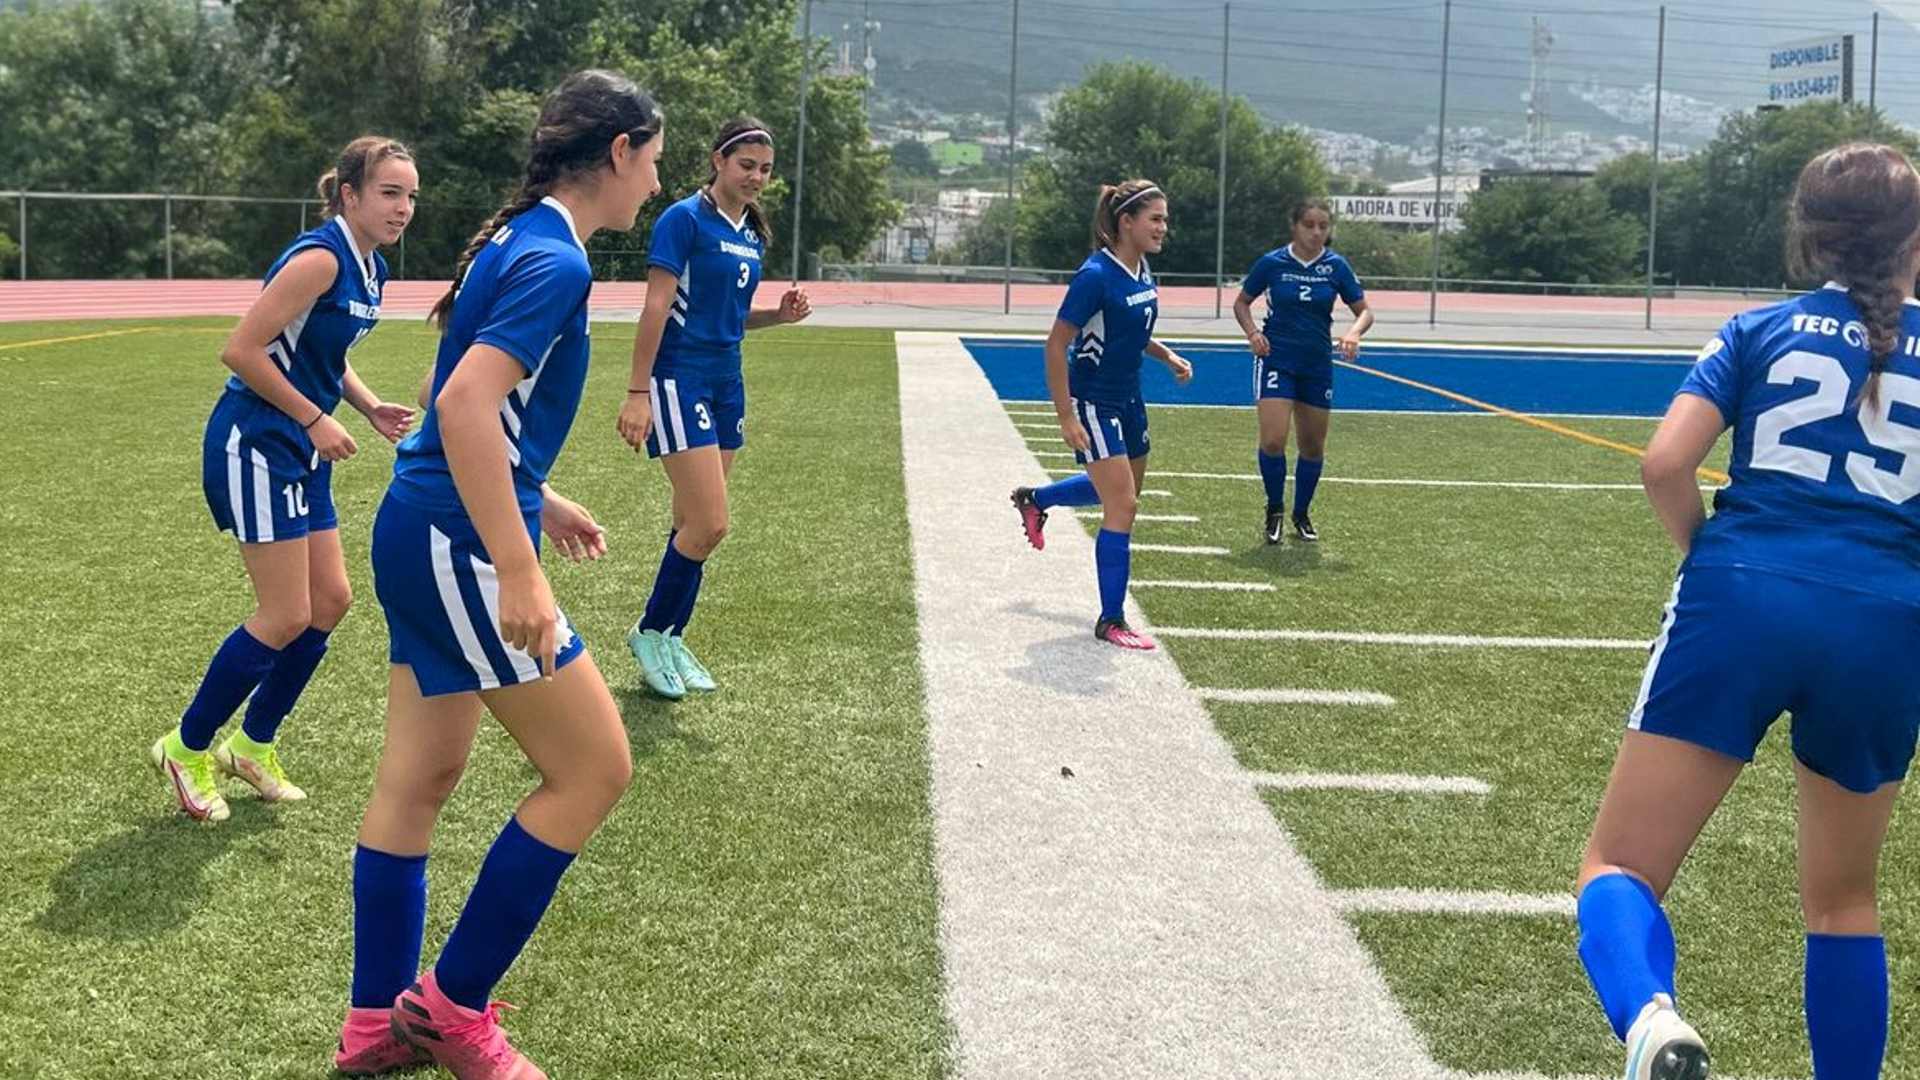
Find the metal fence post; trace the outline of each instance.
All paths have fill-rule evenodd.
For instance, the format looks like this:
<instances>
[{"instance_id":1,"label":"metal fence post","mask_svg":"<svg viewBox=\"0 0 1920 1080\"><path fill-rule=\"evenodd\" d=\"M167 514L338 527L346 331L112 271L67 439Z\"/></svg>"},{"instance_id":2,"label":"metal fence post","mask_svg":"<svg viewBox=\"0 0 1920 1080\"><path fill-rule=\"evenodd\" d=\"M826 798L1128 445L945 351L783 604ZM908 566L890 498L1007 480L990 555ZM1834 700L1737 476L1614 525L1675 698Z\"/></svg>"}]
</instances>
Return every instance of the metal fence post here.
<instances>
[{"instance_id":1,"label":"metal fence post","mask_svg":"<svg viewBox=\"0 0 1920 1080\"><path fill-rule=\"evenodd\" d=\"M172 280L174 276L173 259L173 220L172 216L173 204L170 194L163 199L163 216L165 260L165 275L168 280Z\"/></svg>"},{"instance_id":2,"label":"metal fence post","mask_svg":"<svg viewBox=\"0 0 1920 1080\"><path fill-rule=\"evenodd\" d=\"M1664 64L1664 33L1666 8L1663 4L1659 10L1656 63L1656 82L1653 113L1652 155L1650 165L1645 307L1645 329L1651 329L1653 307L1655 252L1657 237L1658 196Z\"/></svg>"},{"instance_id":3,"label":"metal fence post","mask_svg":"<svg viewBox=\"0 0 1920 1080\"><path fill-rule=\"evenodd\" d=\"M1216 236L1216 263L1214 279L1215 307L1214 319L1222 317L1222 281L1224 273L1224 229L1226 210L1227 172L1227 134L1229 111L1230 5L1228 1L1223 6L1222 75L1220 107Z\"/></svg>"},{"instance_id":4,"label":"metal fence post","mask_svg":"<svg viewBox=\"0 0 1920 1080\"><path fill-rule=\"evenodd\" d=\"M811 32L812 0L806 0L804 5L802 55L802 64L796 145L794 208L790 278L797 283L800 276L804 182L805 174L805 148L807 128L807 110L813 43Z\"/></svg>"},{"instance_id":5,"label":"metal fence post","mask_svg":"<svg viewBox=\"0 0 1920 1080\"><path fill-rule=\"evenodd\" d=\"M1003 314L1010 314L1011 290L1011 272L1013 261L1014 235L1017 225L1017 215L1014 207L1016 171L1017 111L1017 76L1019 20L1019 0L1012 0L1011 11L1007 161L1007 209L1008 213L1003 274Z\"/></svg>"},{"instance_id":6,"label":"metal fence post","mask_svg":"<svg viewBox=\"0 0 1920 1080\"><path fill-rule=\"evenodd\" d=\"M1445 127L1448 80L1448 64L1450 49L1451 0L1446 0L1443 12L1443 41L1437 143L1435 169L1435 196L1433 210L1432 255L1430 285L1429 326L1437 324L1437 300L1440 245L1442 189L1444 178L1444 155L1446 136Z\"/></svg>"},{"instance_id":7,"label":"metal fence post","mask_svg":"<svg viewBox=\"0 0 1920 1080\"><path fill-rule=\"evenodd\" d=\"M19 195L18 241L19 245L19 276L22 281L27 280L28 267L27 206L27 195L23 190Z\"/></svg>"}]
</instances>

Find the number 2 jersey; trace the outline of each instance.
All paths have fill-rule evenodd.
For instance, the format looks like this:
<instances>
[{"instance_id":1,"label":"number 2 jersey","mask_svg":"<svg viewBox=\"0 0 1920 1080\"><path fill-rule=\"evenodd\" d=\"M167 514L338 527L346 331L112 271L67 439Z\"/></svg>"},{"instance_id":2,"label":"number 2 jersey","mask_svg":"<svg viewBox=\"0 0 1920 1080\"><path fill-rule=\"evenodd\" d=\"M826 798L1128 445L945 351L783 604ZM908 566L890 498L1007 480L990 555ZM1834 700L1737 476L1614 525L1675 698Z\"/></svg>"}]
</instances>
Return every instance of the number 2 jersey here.
<instances>
[{"instance_id":1,"label":"number 2 jersey","mask_svg":"<svg viewBox=\"0 0 1920 1080\"><path fill-rule=\"evenodd\" d=\"M1144 257L1137 273L1128 269L1105 247L1086 258L1072 280L1056 317L1080 329L1069 350L1069 390L1072 398L1115 406L1127 404L1140 396L1140 372L1144 351L1150 342L1157 315L1157 287Z\"/></svg>"},{"instance_id":2,"label":"number 2 jersey","mask_svg":"<svg viewBox=\"0 0 1920 1080\"><path fill-rule=\"evenodd\" d=\"M1920 440L1920 306L1909 300L1902 310L1900 337L1873 403L1863 401L1870 361L1865 328L1846 290L1832 283L1803 296L1733 317L1707 345L1679 390L1713 402L1733 432L1729 486L1715 494L1715 511L1694 538L1685 566L1743 567L1773 572L1920 604Z\"/></svg>"}]
</instances>

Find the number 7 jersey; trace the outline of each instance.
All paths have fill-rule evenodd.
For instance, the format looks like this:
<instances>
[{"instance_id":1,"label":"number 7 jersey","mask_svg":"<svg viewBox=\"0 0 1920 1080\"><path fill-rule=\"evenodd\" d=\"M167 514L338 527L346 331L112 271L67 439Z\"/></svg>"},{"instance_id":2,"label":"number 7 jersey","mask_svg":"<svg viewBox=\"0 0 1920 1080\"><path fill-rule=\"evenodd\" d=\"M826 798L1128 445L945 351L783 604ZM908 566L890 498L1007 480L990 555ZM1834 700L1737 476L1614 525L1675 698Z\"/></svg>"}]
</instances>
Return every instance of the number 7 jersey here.
<instances>
[{"instance_id":1,"label":"number 7 jersey","mask_svg":"<svg viewBox=\"0 0 1920 1080\"><path fill-rule=\"evenodd\" d=\"M1736 316L1707 344L1679 391L1713 402L1732 430L1731 483L1714 498L1715 512L1698 532L1686 561L1687 566L1733 566L1764 570L1920 603L1920 419L1920 306L1907 300L1899 339L1873 403L1864 399L1870 360L1864 323L1844 288L1832 283L1807 295Z\"/></svg>"},{"instance_id":2,"label":"number 7 jersey","mask_svg":"<svg viewBox=\"0 0 1920 1080\"><path fill-rule=\"evenodd\" d=\"M697 192L671 205L654 224L647 263L677 276L676 292L656 359L656 368L674 369L692 363L712 375L740 369L740 349L753 296L760 281L765 244L747 217L732 222L703 193Z\"/></svg>"}]
</instances>

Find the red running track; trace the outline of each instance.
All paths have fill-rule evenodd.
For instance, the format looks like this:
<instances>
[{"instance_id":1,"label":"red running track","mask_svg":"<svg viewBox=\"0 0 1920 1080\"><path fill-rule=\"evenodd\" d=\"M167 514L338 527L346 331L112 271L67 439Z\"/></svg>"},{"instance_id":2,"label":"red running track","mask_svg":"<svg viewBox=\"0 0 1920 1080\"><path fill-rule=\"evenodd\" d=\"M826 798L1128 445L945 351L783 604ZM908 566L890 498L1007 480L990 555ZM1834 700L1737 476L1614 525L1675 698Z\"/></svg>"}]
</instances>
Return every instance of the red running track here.
<instances>
[{"instance_id":1,"label":"red running track","mask_svg":"<svg viewBox=\"0 0 1920 1080\"><path fill-rule=\"evenodd\" d=\"M92 280L0 282L0 321L132 319L203 315L239 316L258 293L259 282L249 279L230 280ZM995 283L860 283L819 281L806 284L815 306L889 306L997 312L1002 304L1003 286ZM1439 298L1442 312L1480 316L1608 315L1627 318L1643 311L1643 300L1627 297L1526 296L1515 294L1447 293ZM1753 298L1659 299L1654 306L1659 315L1716 322L1755 305ZM423 315L446 288L446 282L396 281L388 284L382 307L387 316ZM595 313L632 312L643 306L646 289L642 282L604 282L595 284L591 304ZM1196 286L1168 286L1159 290L1167 314L1212 315L1214 290ZM1020 285L1012 287L1012 306L1026 312L1051 312L1061 300L1064 285ZM1429 295L1423 292L1373 291L1368 300L1382 314L1426 312ZM766 307L776 304L785 282L762 283L755 302ZM1223 301L1230 304L1235 290L1226 290Z\"/></svg>"}]
</instances>

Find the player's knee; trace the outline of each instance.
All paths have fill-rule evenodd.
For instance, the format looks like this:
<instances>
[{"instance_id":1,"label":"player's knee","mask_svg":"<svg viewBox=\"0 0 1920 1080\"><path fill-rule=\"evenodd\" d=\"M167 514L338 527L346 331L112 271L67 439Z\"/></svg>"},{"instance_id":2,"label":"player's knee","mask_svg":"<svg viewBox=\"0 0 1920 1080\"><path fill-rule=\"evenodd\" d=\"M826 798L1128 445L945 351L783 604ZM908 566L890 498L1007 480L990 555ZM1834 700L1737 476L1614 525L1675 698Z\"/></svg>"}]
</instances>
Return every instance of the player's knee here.
<instances>
[{"instance_id":1,"label":"player's knee","mask_svg":"<svg viewBox=\"0 0 1920 1080\"><path fill-rule=\"evenodd\" d=\"M310 625L321 630L330 632L339 625L353 602L351 587L344 579L314 590L310 598Z\"/></svg>"},{"instance_id":2,"label":"player's knee","mask_svg":"<svg viewBox=\"0 0 1920 1080\"><path fill-rule=\"evenodd\" d=\"M1878 932L1877 890L1872 874L1803 882L1801 899L1804 918L1808 932L1824 934L1872 934Z\"/></svg>"},{"instance_id":3,"label":"player's knee","mask_svg":"<svg viewBox=\"0 0 1920 1080\"><path fill-rule=\"evenodd\" d=\"M729 517L723 512L718 514L689 518L680 528L680 541L683 547L693 558L705 559L718 547L729 531Z\"/></svg>"},{"instance_id":4,"label":"player's knee","mask_svg":"<svg viewBox=\"0 0 1920 1080\"><path fill-rule=\"evenodd\" d=\"M1263 432L1260 437L1258 445L1260 453L1270 456L1279 456L1285 454L1287 447L1287 436L1283 433L1276 436Z\"/></svg>"},{"instance_id":5,"label":"player's knee","mask_svg":"<svg viewBox=\"0 0 1920 1080\"><path fill-rule=\"evenodd\" d=\"M1120 531L1129 531L1135 520L1138 505L1137 496L1130 491L1103 504L1103 523L1106 527Z\"/></svg>"},{"instance_id":6,"label":"player's knee","mask_svg":"<svg viewBox=\"0 0 1920 1080\"><path fill-rule=\"evenodd\" d=\"M265 645L274 649L281 649L295 640L311 625L312 607L307 598L303 597L298 601L289 601L259 609L249 621L249 631Z\"/></svg>"},{"instance_id":7,"label":"player's knee","mask_svg":"<svg viewBox=\"0 0 1920 1080\"><path fill-rule=\"evenodd\" d=\"M1303 436L1298 439L1298 446L1299 456L1303 459L1318 461L1324 457L1325 443L1324 436Z\"/></svg>"}]
</instances>

